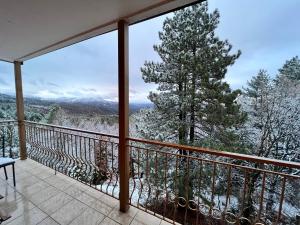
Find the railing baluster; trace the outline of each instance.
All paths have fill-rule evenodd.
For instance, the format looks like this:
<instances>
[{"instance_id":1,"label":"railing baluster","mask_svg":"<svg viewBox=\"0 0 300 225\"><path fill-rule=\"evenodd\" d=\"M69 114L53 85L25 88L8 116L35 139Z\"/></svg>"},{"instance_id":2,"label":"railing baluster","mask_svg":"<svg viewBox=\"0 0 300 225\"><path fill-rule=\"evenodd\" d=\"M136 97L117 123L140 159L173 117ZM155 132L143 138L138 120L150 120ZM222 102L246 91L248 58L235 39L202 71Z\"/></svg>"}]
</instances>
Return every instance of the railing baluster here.
<instances>
[{"instance_id":1,"label":"railing baluster","mask_svg":"<svg viewBox=\"0 0 300 225\"><path fill-rule=\"evenodd\" d=\"M263 210L263 202L264 196L265 186L266 174L267 173L263 172L262 183L261 190L260 199L259 208L256 221L259 221L261 217L261 213Z\"/></svg>"},{"instance_id":2,"label":"railing baluster","mask_svg":"<svg viewBox=\"0 0 300 225\"><path fill-rule=\"evenodd\" d=\"M156 214L158 207L158 193L159 189L158 184L159 175L158 172L159 174L158 169L158 154L159 153L155 152L155 160L154 164L155 162L154 169L154 177L156 190L155 188L154 192L156 201L154 205L154 210L155 208L154 214Z\"/></svg>"},{"instance_id":3,"label":"railing baluster","mask_svg":"<svg viewBox=\"0 0 300 225\"><path fill-rule=\"evenodd\" d=\"M174 207L173 218L173 222L177 221L176 220L176 213L178 206L178 200L179 196L178 191L178 169L179 159L179 155L176 155L176 159L175 174L175 180L174 184L175 190L174 189L175 194L174 199Z\"/></svg>"},{"instance_id":4,"label":"railing baluster","mask_svg":"<svg viewBox=\"0 0 300 225\"><path fill-rule=\"evenodd\" d=\"M132 198L134 194L136 187L135 175L134 162L134 158L133 153L135 148L134 147L130 147L129 149L130 169L130 173L129 177L130 177L133 183L133 187L131 184L129 190L132 189L129 197L129 201L130 205L132 202Z\"/></svg>"},{"instance_id":5,"label":"railing baluster","mask_svg":"<svg viewBox=\"0 0 300 225\"><path fill-rule=\"evenodd\" d=\"M141 195L143 191L143 184L141 179L142 179L141 169L141 165L140 164L142 163L140 159L140 150L141 149L137 148L138 154L138 176L140 188L138 195L137 205L139 206L140 202ZM131 150L131 147L130 148Z\"/></svg>"},{"instance_id":6,"label":"railing baluster","mask_svg":"<svg viewBox=\"0 0 300 225\"><path fill-rule=\"evenodd\" d=\"M185 196L186 200L185 211L185 217L184 221L187 221L187 219L189 207L190 193L189 194L190 188L190 159L191 158L187 157L186 168L186 172L185 177L186 175L185 181L186 185L185 188L186 194Z\"/></svg>"},{"instance_id":7,"label":"railing baluster","mask_svg":"<svg viewBox=\"0 0 300 225\"><path fill-rule=\"evenodd\" d=\"M283 177L283 178L281 190L280 200L278 212L277 219L275 224L277 225L280 221L281 218L282 208L284 197L285 192L286 180L286 176Z\"/></svg>"},{"instance_id":8,"label":"railing baluster","mask_svg":"<svg viewBox=\"0 0 300 225\"><path fill-rule=\"evenodd\" d=\"M242 205L239 215L240 218L243 215L245 206L245 201L246 193L248 185L248 173L245 169L244 172L244 184L243 188L242 201Z\"/></svg>"},{"instance_id":9,"label":"railing baluster","mask_svg":"<svg viewBox=\"0 0 300 225\"><path fill-rule=\"evenodd\" d=\"M100 155L98 167L99 167L100 173L101 176L98 178L102 179L102 176L105 176L103 169L102 161L103 163L102 156L103 158L102 154L103 156L102 149L102 141L103 140L99 139L99 151ZM103 188L103 182L101 182L101 191L103 191L102 186Z\"/></svg>"},{"instance_id":10,"label":"railing baluster","mask_svg":"<svg viewBox=\"0 0 300 225\"><path fill-rule=\"evenodd\" d=\"M164 201L164 205L163 218L165 218L166 212L167 214L168 200L168 196L167 181L167 175L168 171L167 170L168 155L167 153L163 154L165 155L164 160L165 158L164 163L164 184L165 192L166 200Z\"/></svg>"},{"instance_id":11,"label":"railing baluster","mask_svg":"<svg viewBox=\"0 0 300 225\"><path fill-rule=\"evenodd\" d=\"M148 204L151 193L150 177L150 173L149 158L149 151L150 150L146 149L146 177L148 188L148 194L146 200L145 207L147 212L148 206Z\"/></svg>"},{"instance_id":12,"label":"railing baluster","mask_svg":"<svg viewBox=\"0 0 300 225\"><path fill-rule=\"evenodd\" d=\"M105 145L105 158L106 156L105 163L105 170L106 174L110 173L109 168L109 156L108 149L108 145L107 141L104 141ZM106 181L106 191L105 191L108 195L108 188L112 178L111 179L111 174L109 175L109 179L108 184Z\"/></svg>"},{"instance_id":13,"label":"railing baluster","mask_svg":"<svg viewBox=\"0 0 300 225\"><path fill-rule=\"evenodd\" d=\"M212 215L214 206L215 205L214 201L215 193L215 184L216 168L216 164L217 163L213 162L213 168L212 181L211 194L211 198L210 205L209 214Z\"/></svg>"},{"instance_id":14,"label":"railing baluster","mask_svg":"<svg viewBox=\"0 0 300 225\"><path fill-rule=\"evenodd\" d=\"M108 149L108 145L110 146L111 155L110 160L108 157L107 165L107 169L110 175L110 179L108 184L107 185L107 194L108 192L108 188L111 184L114 178L113 175L114 175L113 172L113 167L114 169L113 162L114 154L113 147L113 143L105 142L107 143L106 147L107 145L107 149ZM113 192L110 194L113 195ZM110 162L111 160L111 164Z\"/></svg>"}]
</instances>

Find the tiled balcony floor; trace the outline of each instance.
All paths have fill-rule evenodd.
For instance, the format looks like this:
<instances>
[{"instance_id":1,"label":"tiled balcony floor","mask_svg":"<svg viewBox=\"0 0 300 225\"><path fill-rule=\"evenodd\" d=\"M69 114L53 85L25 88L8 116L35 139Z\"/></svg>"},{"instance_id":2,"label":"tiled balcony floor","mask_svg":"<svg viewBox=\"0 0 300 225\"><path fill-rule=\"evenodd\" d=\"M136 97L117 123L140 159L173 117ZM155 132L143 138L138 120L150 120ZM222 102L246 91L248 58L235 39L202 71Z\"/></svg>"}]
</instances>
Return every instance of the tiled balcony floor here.
<instances>
[{"instance_id":1,"label":"tiled balcony floor","mask_svg":"<svg viewBox=\"0 0 300 225\"><path fill-rule=\"evenodd\" d=\"M168 223L131 206L128 213L122 213L118 211L119 204L118 200L114 199L79 182L61 174L55 175L53 170L29 159L22 161L16 161L16 188L13 187L11 170L10 165L7 169L9 180L5 180L3 169L0 169L0 195L5 196L0 201L0 209L13 216L2 224L17 225L31 225L35 224L44 225L112 225L122 224L140 225L164 225Z\"/></svg>"}]
</instances>

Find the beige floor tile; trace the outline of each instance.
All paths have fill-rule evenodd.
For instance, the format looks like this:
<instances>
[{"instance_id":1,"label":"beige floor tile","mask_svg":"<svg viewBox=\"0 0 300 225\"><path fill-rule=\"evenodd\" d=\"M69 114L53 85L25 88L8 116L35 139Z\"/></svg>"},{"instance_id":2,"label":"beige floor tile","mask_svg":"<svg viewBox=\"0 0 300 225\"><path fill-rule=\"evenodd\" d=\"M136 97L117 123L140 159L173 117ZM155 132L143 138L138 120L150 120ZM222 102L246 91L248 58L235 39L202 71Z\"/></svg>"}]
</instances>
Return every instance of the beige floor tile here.
<instances>
[{"instance_id":1,"label":"beige floor tile","mask_svg":"<svg viewBox=\"0 0 300 225\"><path fill-rule=\"evenodd\" d=\"M91 188L88 183L84 184L86 183L82 183L76 180L72 179L74 184L74 186L78 187L80 189L85 191Z\"/></svg>"},{"instance_id":2,"label":"beige floor tile","mask_svg":"<svg viewBox=\"0 0 300 225\"><path fill-rule=\"evenodd\" d=\"M88 187L85 192L86 193L91 196L95 198L96 199L103 199L103 196L104 194L98 190L91 187Z\"/></svg>"},{"instance_id":3,"label":"beige floor tile","mask_svg":"<svg viewBox=\"0 0 300 225\"><path fill-rule=\"evenodd\" d=\"M112 207L117 207L115 206L119 205L119 201L116 199L106 194L102 194L104 195L99 199L104 202L108 205Z\"/></svg>"},{"instance_id":4,"label":"beige floor tile","mask_svg":"<svg viewBox=\"0 0 300 225\"><path fill-rule=\"evenodd\" d=\"M15 191L7 193L1 192L0 193L4 198L0 199L0 206L6 202L15 202L23 196L19 193Z\"/></svg>"},{"instance_id":5,"label":"beige floor tile","mask_svg":"<svg viewBox=\"0 0 300 225\"><path fill-rule=\"evenodd\" d=\"M68 203L61 208L50 216L56 221L62 225L66 225L68 224L81 214L84 210L88 208L86 205L75 199L74 199Z\"/></svg>"},{"instance_id":6,"label":"beige floor tile","mask_svg":"<svg viewBox=\"0 0 300 225\"><path fill-rule=\"evenodd\" d=\"M85 192L81 192L78 196L75 196L76 199L88 205L89 205L95 201L97 200L93 197L89 195Z\"/></svg>"},{"instance_id":7,"label":"beige floor tile","mask_svg":"<svg viewBox=\"0 0 300 225\"><path fill-rule=\"evenodd\" d=\"M26 188L26 187L34 185L40 182L41 182L41 180L32 175L33 176L25 177L21 179L16 180L16 188L18 191L25 190Z\"/></svg>"},{"instance_id":8,"label":"beige floor tile","mask_svg":"<svg viewBox=\"0 0 300 225\"><path fill-rule=\"evenodd\" d=\"M105 216L97 211L91 208L87 208L83 213L70 223L70 225L84 225L82 224L91 225L97 225L103 220Z\"/></svg>"},{"instance_id":9,"label":"beige floor tile","mask_svg":"<svg viewBox=\"0 0 300 225\"><path fill-rule=\"evenodd\" d=\"M26 197L29 198L33 195L41 191L42 190L47 189L45 188L49 187L49 184L43 181L39 180L38 181L38 182L31 185L26 186L22 187L24 186L17 186L16 188L18 192L19 192Z\"/></svg>"},{"instance_id":10,"label":"beige floor tile","mask_svg":"<svg viewBox=\"0 0 300 225\"><path fill-rule=\"evenodd\" d=\"M52 176L44 180L46 181L46 182L55 187L59 189L60 190L65 190L72 185L71 183L67 182L63 179L57 176Z\"/></svg>"},{"instance_id":11,"label":"beige floor tile","mask_svg":"<svg viewBox=\"0 0 300 225\"><path fill-rule=\"evenodd\" d=\"M6 213L6 214L11 215L13 219L25 214L29 213L27 212L34 208L34 205L29 201L24 198L21 198L16 201L13 201L7 202L0 207L3 208Z\"/></svg>"},{"instance_id":12,"label":"beige floor tile","mask_svg":"<svg viewBox=\"0 0 300 225\"><path fill-rule=\"evenodd\" d=\"M29 170L30 173L36 176L36 175L44 172L48 172L48 168L47 170L46 167L38 166L40 167L37 167L31 170Z\"/></svg>"},{"instance_id":13,"label":"beige floor tile","mask_svg":"<svg viewBox=\"0 0 300 225\"><path fill-rule=\"evenodd\" d=\"M47 217L47 215L39 209L35 207L35 208L32 209L28 211L20 216L15 218L15 217L12 216L12 218L4 222L8 222L2 224L17 225L36 225Z\"/></svg>"},{"instance_id":14,"label":"beige floor tile","mask_svg":"<svg viewBox=\"0 0 300 225\"><path fill-rule=\"evenodd\" d=\"M35 176L35 174L37 174L43 172L43 168L42 170L41 166L38 166L34 167L26 169L26 171L30 173Z\"/></svg>"},{"instance_id":15,"label":"beige floor tile","mask_svg":"<svg viewBox=\"0 0 300 225\"><path fill-rule=\"evenodd\" d=\"M18 171L16 170L15 174L16 180L17 185L19 181L23 179L25 179L33 176L32 175L32 174L26 171ZM12 178L12 175L10 175L9 178Z\"/></svg>"},{"instance_id":16,"label":"beige floor tile","mask_svg":"<svg viewBox=\"0 0 300 225\"><path fill-rule=\"evenodd\" d=\"M73 185L69 187L65 190L63 191L66 193L70 195L71 196L76 198L76 197L81 195L81 194L85 191L80 188L76 186Z\"/></svg>"},{"instance_id":17,"label":"beige floor tile","mask_svg":"<svg viewBox=\"0 0 300 225\"><path fill-rule=\"evenodd\" d=\"M132 221L136 214L138 210L136 208L130 207L127 213L119 212L121 211L117 208L114 208L110 213L108 216L110 218L119 223L123 225L129 225Z\"/></svg>"},{"instance_id":18,"label":"beige floor tile","mask_svg":"<svg viewBox=\"0 0 300 225\"><path fill-rule=\"evenodd\" d=\"M141 225L167 225L168 223L147 213L130 206L129 213L121 213L119 210L119 201L103 193L73 179L59 173L53 175L54 171L47 167L28 159L28 160L16 162L16 168L17 186L15 190L12 185L12 179L6 181L0 172L0 194L6 197L0 201L0 208L5 208L8 213L12 215L12 218L3 224L19 225L27 224L53 225L118 225L122 224Z\"/></svg>"},{"instance_id":19,"label":"beige floor tile","mask_svg":"<svg viewBox=\"0 0 300 225\"><path fill-rule=\"evenodd\" d=\"M158 218L143 211L138 211L134 219L131 224L132 225L159 225L161 221L162 220Z\"/></svg>"},{"instance_id":20,"label":"beige floor tile","mask_svg":"<svg viewBox=\"0 0 300 225\"><path fill-rule=\"evenodd\" d=\"M105 203L98 200L93 201L95 202L90 203L90 205L88 205L98 211L107 216L113 209L113 207L109 207L111 206L105 204Z\"/></svg>"},{"instance_id":21,"label":"beige floor tile","mask_svg":"<svg viewBox=\"0 0 300 225\"><path fill-rule=\"evenodd\" d=\"M65 205L72 200L72 197L62 192L59 192L58 194L45 201L38 205L38 207L49 215L53 214L55 212L61 208Z\"/></svg>"},{"instance_id":22,"label":"beige floor tile","mask_svg":"<svg viewBox=\"0 0 300 225\"><path fill-rule=\"evenodd\" d=\"M61 225L58 223L50 217L48 217L39 223L37 224L40 225Z\"/></svg>"},{"instance_id":23,"label":"beige floor tile","mask_svg":"<svg viewBox=\"0 0 300 225\"><path fill-rule=\"evenodd\" d=\"M37 177L43 180L55 175L54 172L55 171L50 171L46 170L48 171L43 171L43 172L36 174L36 178Z\"/></svg>"},{"instance_id":24,"label":"beige floor tile","mask_svg":"<svg viewBox=\"0 0 300 225\"><path fill-rule=\"evenodd\" d=\"M15 188L14 188L11 186L7 185L7 183L5 184L1 184L0 187L0 194L3 196L7 196L9 194L14 193L16 192Z\"/></svg>"},{"instance_id":25,"label":"beige floor tile","mask_svg":"<svg viewBox=\"0 0 300 225\"><path fill-rule=\"evenodd\" d=\"M59 192L59 190L52 186L50 186L46 188L30 196L31 197L27 198L35 204L38 205L47 200L55 195L57 195Z\"/></svg>"},{"instance_id":26,"label":"beige floor tile","mask_svg":"<svg viewBox=\"0 0 300 225\"><path fill-rule=\"evenodd\" d=\"M107 217L98 225L120 225L120 224L113 220Z\"/></svg>"},{"instance_id":27,"label":"beige floor tile","mask_svg":"<svg viewBox=\"0 0 300 225\"><path fill-rule=\"evenodd\" d=\"M15 174L16 180L21 179L24 177L32 175L31 174L26 172L22 170L18 170L20 171L14 171L16 172ZM7 167L7 173L9 182L10 181L12 181L13 177L13 175L11 167ZM5 180L5 175L3 171L3 169L1 169L0 172L0 178L3 180ZM15 170L17 170L16 167Z\"/></svg>"},{"instance_id":28,"label":"beige floor tile","mask_svg":"<svg viewBox=\"0 0 300 225\"><path fill-rule=\"evenodd\" d=\"M77 196L77 198L78 200L84 203L90 207L96 210L105 215L107 215L112 211L113 207L111 207L98 199L95 198L88 194L84 192Z\"/></svg>"}]
</instances>

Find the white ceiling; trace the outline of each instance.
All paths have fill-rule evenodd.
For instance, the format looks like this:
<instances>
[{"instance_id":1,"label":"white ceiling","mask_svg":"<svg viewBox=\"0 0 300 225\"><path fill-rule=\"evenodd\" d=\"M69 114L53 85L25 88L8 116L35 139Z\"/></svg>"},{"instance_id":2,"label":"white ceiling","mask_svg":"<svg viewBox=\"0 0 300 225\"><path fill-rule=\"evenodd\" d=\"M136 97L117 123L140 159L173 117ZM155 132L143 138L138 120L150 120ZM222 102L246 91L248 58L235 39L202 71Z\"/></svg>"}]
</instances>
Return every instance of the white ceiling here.
<instances>
[{"instance_id":1,"label":"white ceiling","mask_svg":"<svg viewBox=\"0 0 300 225\"><path fill-rule=\"evenodd\" d=\"M192 3L198 0L0 0L0 60L12 62L15 61L24 61L46 53L106 32L117 29L117 21L122 18L127 19L130 24L138 22Z\"/></svg>"}]
</instances>

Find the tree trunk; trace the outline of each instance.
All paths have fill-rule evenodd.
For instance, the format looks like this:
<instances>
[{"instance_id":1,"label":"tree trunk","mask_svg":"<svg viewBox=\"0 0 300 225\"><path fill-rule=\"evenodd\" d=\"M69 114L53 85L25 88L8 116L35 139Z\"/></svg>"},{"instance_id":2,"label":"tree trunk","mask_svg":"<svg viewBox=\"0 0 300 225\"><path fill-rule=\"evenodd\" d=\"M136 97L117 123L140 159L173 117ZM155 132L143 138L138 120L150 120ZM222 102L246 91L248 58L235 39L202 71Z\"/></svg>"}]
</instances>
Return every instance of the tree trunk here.
<instances>
[{"instance_id":1,"label":"tree trunk","mask_svg":"<svg viewBox=\"0 0 300 225\"><path fill-rule=\"evenodd\" d=\"M195 129L195 75L193 74L192 78L192 82L191 99L191 104L190 111L191 115L190 116L190 130L189 135L190 135L189 139L190 145L194 145Z\"/></svg>"},{"instance_id":2,"label":"tree trunk","mask_svg":"<svg viewBox=\"0 0 300 225\"><path fill-rule=\"evenodd\" d=\"M268 196L266 204L266 215L272 219L274 217L274 213L275 213L273 209L274 209L274 205L276 200L275 197L276 193L275 192L277 185L278 176L275 176L273 181L271 181L268 193Z\"/></svg>"},{"instance_id":3,"label":"tree trunk","mask_svg":"<svg viewBox=\"0 0 300 225\"><path fill-rule=\"evenodd\" d=\"M252 173L252 174L248 176L250 176L248 186L248 190L246 194L244 205L245 205L244 209L242 213L243 217L248 218L250 221L253 216L254 216L254 212L255 208L254 207L253 196L255 189L255 185L260 175L260 172L256 172L258 173ZM254 167L257 168L257 166ZM243 224L244 223L240 224L243 225Z\"/></svg>"}]
</instances>

